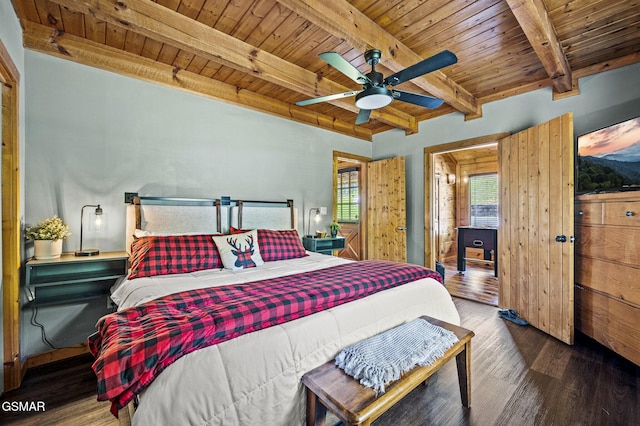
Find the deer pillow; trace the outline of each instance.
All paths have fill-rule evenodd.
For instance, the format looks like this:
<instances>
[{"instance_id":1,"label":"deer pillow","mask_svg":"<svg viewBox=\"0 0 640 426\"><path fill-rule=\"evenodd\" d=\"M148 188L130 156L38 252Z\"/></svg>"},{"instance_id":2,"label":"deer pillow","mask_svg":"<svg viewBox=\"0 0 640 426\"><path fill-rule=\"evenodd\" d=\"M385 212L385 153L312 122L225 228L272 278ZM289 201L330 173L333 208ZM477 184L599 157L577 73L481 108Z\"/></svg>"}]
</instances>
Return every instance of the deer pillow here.
<instances>
[{"instance_id":1,"label":"deer pillow","mask_svg":"<svg viewBox=\"0 0 640 426\"><path fill-rule=\"evenodd\" d=\"M259 266L264 264L263 260L260 254L257 235L257 230L253 230L246 232L237 234L212 237L218 249L224 268L237 270Z\"/></svg>"}]
</instances>

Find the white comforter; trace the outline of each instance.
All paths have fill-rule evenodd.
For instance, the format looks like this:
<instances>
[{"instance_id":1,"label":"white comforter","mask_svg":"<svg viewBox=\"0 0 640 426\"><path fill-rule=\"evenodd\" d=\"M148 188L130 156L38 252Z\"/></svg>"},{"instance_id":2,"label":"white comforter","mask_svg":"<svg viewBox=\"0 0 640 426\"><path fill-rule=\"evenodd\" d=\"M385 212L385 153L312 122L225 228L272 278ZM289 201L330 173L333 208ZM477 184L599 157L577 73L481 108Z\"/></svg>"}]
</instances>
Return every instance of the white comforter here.
<instances>
[{"instance_id":1,"label":"white comforter","mask_svg":"<svg viewBox=\"0 0 640 426\"><path fill-rule=\"evenodd\" d=\"M167 368L142 394L140 404L132 420L134 425L303 425L305 420L305 406L304 387L299 380L304 373L333 358L342 348L422 315L428 315L458 325L460 318L448 292L441 284L432 279L423 279L287 323L262 330L186 355ZM112 297L121 309L148 301L161 296L189 289L252 281L332 266L349 261L334 257L310 253L309 257L277 262L269 262L259 268L238 271L220 270L200 271L196 273L126 280L114 286Z\"/></svg>"}]
</instances>

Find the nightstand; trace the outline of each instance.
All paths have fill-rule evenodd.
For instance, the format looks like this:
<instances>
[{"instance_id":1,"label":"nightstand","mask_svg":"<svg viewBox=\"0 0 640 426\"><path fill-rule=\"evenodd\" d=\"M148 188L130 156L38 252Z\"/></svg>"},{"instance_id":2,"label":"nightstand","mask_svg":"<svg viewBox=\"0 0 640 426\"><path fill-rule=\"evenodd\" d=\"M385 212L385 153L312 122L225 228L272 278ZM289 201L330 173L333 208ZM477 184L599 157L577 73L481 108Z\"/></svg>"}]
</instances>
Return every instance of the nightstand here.
<instances>
[{"instance_id":1,"label":"nightstand","mask_svg":"<svg viewBox=\"0 0 640 426\"><path fill-rule=\"evenodd\" d=\"M303 245L305 249L309 251L316 252L324 254L332 255L334 250L341 250L345 248L345 237L339 237L317 238L304 236L303 239Z\"/></svg>"},{"instance_id":2,"label":"nightstand","mask_svg":"<svg viewBox=\"0 0 640 426\"><path fill-rule=\"evenodd\" d=\"M127 274L128 268L128 254L124 251L117 252L104 252L95 256L77 257L72 253L63 253L60 258L49 260L30 260L26 263L25 286L29 295L29 303L33 307L79 302L109 295L109 289L118 278Z\"/></svg>"}]
</instances>

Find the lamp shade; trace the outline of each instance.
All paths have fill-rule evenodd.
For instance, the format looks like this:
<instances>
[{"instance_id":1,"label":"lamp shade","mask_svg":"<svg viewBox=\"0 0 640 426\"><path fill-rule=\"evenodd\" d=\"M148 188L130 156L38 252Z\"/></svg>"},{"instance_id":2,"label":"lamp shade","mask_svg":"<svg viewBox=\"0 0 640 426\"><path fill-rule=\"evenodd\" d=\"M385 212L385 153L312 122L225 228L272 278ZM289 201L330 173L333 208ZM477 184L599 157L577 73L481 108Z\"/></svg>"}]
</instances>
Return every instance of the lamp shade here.
<instances>
[{"instance_id":1,"label":"lamp shade","mask_svg":"<svg viewBox=\"0 0 640 426\"><path fill-rule=\"evenodd\" d=\"M390 104L393 99L393 96L391 91L383 87L370 87L359 93L356 97L355 105L361 109L371 110L381 108Z\"/></svg>"}]
</instances>

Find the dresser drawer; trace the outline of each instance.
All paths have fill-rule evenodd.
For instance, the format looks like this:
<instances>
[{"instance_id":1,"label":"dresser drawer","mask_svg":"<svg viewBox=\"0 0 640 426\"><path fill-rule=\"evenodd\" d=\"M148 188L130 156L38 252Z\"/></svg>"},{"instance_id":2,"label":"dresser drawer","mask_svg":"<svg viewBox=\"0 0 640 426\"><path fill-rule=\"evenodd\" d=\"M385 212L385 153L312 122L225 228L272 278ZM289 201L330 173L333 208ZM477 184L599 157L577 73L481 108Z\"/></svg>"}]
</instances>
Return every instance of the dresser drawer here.
<instances>
[{"instance_id":1,"label":"dresser drawer","mask_svg":"<svg viewBox=\"0 0 640 426\"><path fill-rule=\"evenodd\" d=\"M604 203L604 208L603 223L606 225L615 225L640 227L640 202L636 201L630 201L626 202L612 202Z\"/></svg>"},{"instance_id":2,"label":"dresser drawer","mask_svg":"<svg viewBox=\"0 0 640 426\"><path fill-rule=\"evenodd\" d=\"M576 224L575 228L576 240L575 252L579 255L608 260L634 266L640 265L640 228L612 227L581 226Z\"/></svg>"},{"instance_id":3,"label":"dresser drawer","mask_svg":"<svg viewBox=\"0 0 640 426\"><path fill-rule=\"evenodd\" d=\"M623 265L600 259L596 259L579 256L575 256L575 282L585 287L605 293L616 299L630 303L640 308L640 266L636 267L628 265Z\"/></svg>"},{"instance_id":4,"label":"dresser drawer","mask_svg":"<svg viewBox=\"0 0 640 426\"><path fill-rule=\"evenodd\" d=\"M575 325L577 329L626 358L637 365L640 365L640 309L634 307L588 289L575 286Z\"/></svg>"},{"instance_id":5,"label":"dresser drawer","mask_svg":"<svg viewBox=\"0 0 640 426\"><path fill-rule=\"evenodd\" d=\"M603 223L603 203L597 202L586 202L582 203L576 203L574 211L575 217L575 224L592 224L599 225Z\"/></svg>"}]
</instances>

